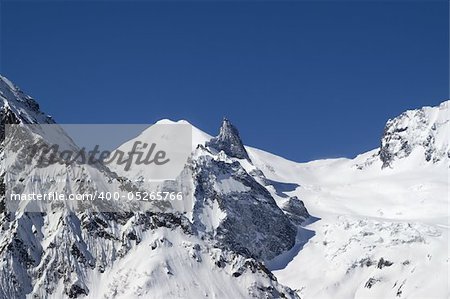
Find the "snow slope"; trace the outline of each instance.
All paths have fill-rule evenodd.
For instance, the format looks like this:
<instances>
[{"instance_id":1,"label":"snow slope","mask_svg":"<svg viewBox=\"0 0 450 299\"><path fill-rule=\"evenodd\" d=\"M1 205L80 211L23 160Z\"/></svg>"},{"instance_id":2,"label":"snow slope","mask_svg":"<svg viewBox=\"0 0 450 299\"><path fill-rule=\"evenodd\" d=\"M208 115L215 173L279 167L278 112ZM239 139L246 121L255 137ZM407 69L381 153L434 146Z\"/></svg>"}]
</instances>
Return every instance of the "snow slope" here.
<instances>
[{"instance_id":1,"label":"snow slope","mask_svg":"<svg viewBox=\"0 0 450 299\"><path fill-rule=\"evenodd\" d=\"M299 291L303 298L449 298L448 253L449 213L448 100L438 107L419 109L427 111L429 118L425 119L408 118L409 122L433 123L436 119L441 126L428 125L429 130L412 126L405 126L410 133L405 135L411 145L408 155L398 155L388 168L384 168L377 149L352 159L338 159L322 160L305 163L295 163L256 149L247 148L252 160L268 178L283 182L297 183L301 186L290 193L302 199L312 216L320 218L304 227L315 234L294 257L290 256L268 264L281 283ZM439 148L433 155L441 157L432 161L426 158L427 149L418 136L426 141L428 134L434 134ZM388 121L387 130L396 131L388 126L398 124L400 119ZM409 111L407 115L424 115L416 111Z\"/></svg>"}]
</instances>

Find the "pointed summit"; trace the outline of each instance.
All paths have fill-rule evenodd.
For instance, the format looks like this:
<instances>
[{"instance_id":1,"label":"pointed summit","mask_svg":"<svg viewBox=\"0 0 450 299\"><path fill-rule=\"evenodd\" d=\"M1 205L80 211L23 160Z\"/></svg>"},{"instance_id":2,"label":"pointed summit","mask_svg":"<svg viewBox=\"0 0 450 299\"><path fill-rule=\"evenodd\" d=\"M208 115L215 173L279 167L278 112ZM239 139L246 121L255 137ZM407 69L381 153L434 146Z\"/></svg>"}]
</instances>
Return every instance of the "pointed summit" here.
<instances>
[{"instance_id":1,"label":"pointed summit","mask_svg":"<svg viewBox=\"0 0 450 299\"><path fill-rule=\"evenodd\" d=\"M18 87L5 77L0 74L0 118L4 121L8 121L7 117L16 119L11 123L16 123L18 122L28 124L55 124L52 118L41 111L38 103L33 98L26 94Z\"/></svg>"},{"instance_id":2,"label":"pointed summit","mask_svg":"<svg viewBox=\"0 0 450 299\"><path fill-rule=\"evenodd\" d=\"M224 118L221 125L220 132L218 136L211 139L206 145L207 146L218 151L223 151L229 156L241 159L246 159L250 161L248 154L240 138L238 130L231 123L227 118Z\"/></svg>"}]
</instances>

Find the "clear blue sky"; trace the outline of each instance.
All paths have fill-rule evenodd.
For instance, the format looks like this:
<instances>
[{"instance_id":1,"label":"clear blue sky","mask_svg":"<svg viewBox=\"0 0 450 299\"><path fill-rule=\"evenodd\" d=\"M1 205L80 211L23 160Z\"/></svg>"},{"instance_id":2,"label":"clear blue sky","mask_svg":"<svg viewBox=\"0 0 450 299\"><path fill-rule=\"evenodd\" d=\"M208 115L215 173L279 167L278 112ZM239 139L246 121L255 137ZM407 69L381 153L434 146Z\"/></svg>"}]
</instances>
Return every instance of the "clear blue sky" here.
<instances>
[{"instance_id":1,"label":"clear blue sky","mask_svg":"<svg viewBox=\"0 0 450 299\"><path fill-rule=\"evenodd\" d=\"M43 109L61 123L151 123L162 118L185 119L209 133L216 134L222 117L227 116L239 129L245 143L298 161L328 157L351 156L377 147L385 122L406 109L437 104L447 98L449 75L448 2L413 1L376 2L372 1L297 2L247 1L168 1L97 2L63 1L2 1L1 6L1 72L37 99Z\"/></svg>"}]
</instances>

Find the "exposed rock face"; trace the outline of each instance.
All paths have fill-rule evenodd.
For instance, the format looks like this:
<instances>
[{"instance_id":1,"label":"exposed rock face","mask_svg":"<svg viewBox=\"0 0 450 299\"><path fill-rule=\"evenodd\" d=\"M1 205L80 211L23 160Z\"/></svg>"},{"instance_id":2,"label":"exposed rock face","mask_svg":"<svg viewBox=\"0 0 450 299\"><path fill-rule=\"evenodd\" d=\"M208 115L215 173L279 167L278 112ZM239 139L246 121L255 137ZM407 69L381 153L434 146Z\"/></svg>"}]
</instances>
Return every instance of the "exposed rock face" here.
<instances>
[{"instance_id":1,"label":"exposed rock face","mask_svg":"<svg viewBox=\"0 0 450 299\"><path fill-rule=\"evenodd\" d=\"M221 126L219 135L216 137L211 139L206 145L210 148L215 150L219 152L224 151L228 156L233 157L240 159L246 159L250 161L247 151L246 151L239 135L238 131L231 123L228 119L224 118Z\"/></svg>"},{"instance_id":2,"label":"exposed rock face","mask_svg":"<svg viewBox=\"0 0 450 299\"><path fill-rule=\"evenodd\" d=\"M381 141L379 155L384 167L392 166L395 160L401 159L409 156L416 151L422 151L425 161L435 163L450 157L449 140L448 106L450 101L446 101L437 107L426 107L419 109L406 111L399 116L387 122Z\"/></svg>"},{"instance_id":3,"label":"exposed rock face","mask_svg":"<svg viewBox=\"0 0 450 299\"><path fill-rule=\"evenodd\" d=\"M299 200L295 195L294 197L290 197L288 201L281 207L282 209L293 223L300 225L307 219L311 216L310 215L307 210L303 202L304 201Z\"/></svg>"},{"instance_id":4,"label":"exposed rock face","mask_svg":"<svg viewBox=\"0 0 450 299\"><path fill-rule=\"evenodd\" d=\"M249 256L265 260L271 259L294 246L297 229L289 219L278 206L268 191L248 174L237 161L222 161L208 155L201 155L195 162L194 169L196 185L194 214L196 218L194 222L204 231L211 234L224 248ZM212 223L205 219L207 215L214 215L213 219L220 220Z\"/></svg>"},{"instance_id":5,"label":"exposed rock face","mask_svg":"<svg viewBox=\"0 0 450 299\"><path fill-rule=\"evenodd\" d=\"M8 124L17 124L20 122L16 117L14 113L10 110L8 106L3 106L0 111L0 119L1 123L0 128L0 141L3 141L5 137L5 125Z\"/></svg>"}]
</instances>

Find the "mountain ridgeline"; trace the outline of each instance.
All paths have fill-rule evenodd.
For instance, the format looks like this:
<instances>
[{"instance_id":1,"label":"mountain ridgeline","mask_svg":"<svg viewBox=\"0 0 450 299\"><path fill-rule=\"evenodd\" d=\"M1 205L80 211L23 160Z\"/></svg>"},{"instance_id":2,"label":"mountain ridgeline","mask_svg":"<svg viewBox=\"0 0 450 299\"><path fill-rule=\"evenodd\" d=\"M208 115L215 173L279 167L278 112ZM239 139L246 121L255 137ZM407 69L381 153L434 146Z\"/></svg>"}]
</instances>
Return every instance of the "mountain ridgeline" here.
<instances>
[{"instance_id":1,"label":"mountain ridgeline","mask_svg":"<svg viewBox=\"0 0 450 299\"><path fill-rule=\"evenodd\" d=\"M140 173L118 174L105 167L73 163L39 166L33 162L28 165L18 165L15 153L4 153L9 141L5 137L5 124L19 124L32 138L45 140L49 137L27 127L26 124L54 124L53 119L41 112L38 103L4 77L0 77L0 117L1 121L0 168L1 187L0 192L0 299L45 298L300 298L301 291L281 284L268 265L297 253L314 235L302 226L319 219L311 216L308 211L312 206L303 203L299 189L310 195L324 190L314 186L302 186L295 181L277 180L277 171L269 162L273 155L244 146L238 131L228 119L224 119L216 137L211 137L193 127L195 147L176 181L164 182L161 188L175 189L180 186L192 189L192 198L176 206L172 203L155 203L143 209L130 209L118 203L106 211L95 205L80 209L74 209L64 204L48 204L38 212L28 212L27 206L35 203L22 203L14 210L6 208L5 180L14 182L11 188L20 193L34 192L91 193L113 190L124 192L148 191L149 186L139 182ZM449 133L448 100L439 106L408 111L387 122L379 149L357 166L360 171L365 168L386 172L407 160L421 165L448 164L450 153L448 139ZM279 173L300 176L296 167L287 166ZM69 146L76 147L64 131L58 131ZM278 157L281 165L294 163ZM378 282L374 277L371 286ZM309 271L302 268L295 271Z\"/></svg>"}]
</instances>

